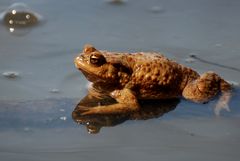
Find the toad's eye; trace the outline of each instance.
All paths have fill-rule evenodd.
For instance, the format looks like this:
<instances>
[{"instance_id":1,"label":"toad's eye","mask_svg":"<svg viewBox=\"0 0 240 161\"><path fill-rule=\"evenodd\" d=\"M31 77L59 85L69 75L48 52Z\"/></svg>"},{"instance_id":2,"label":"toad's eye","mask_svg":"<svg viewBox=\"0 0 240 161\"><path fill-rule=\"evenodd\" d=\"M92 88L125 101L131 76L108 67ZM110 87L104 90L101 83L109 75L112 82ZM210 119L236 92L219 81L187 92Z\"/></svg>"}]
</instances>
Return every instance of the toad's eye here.
<instances>
[{"instance_id":1,"label":"toad's eye","mask_svg":"<svg viewBox=\"0 0 240 161\"><path fill-rule=\"evenodd\" d=\"M98 53L93 53L90 57L90 63L94 65L99 66L104 65L102 64L106 63L106 61L103 55L102 55Z\"/></svg>"}]
</instances>

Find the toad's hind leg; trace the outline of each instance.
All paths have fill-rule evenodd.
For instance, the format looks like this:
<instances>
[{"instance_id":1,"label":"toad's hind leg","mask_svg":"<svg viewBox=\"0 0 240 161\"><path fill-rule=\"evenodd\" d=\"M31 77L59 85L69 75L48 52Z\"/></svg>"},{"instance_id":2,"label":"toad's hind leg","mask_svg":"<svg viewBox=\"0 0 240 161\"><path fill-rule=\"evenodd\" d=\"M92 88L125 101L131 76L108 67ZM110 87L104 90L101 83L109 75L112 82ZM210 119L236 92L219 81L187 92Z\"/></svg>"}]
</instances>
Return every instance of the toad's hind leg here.
<instances>
[{"instance_id":1,"label":"toad's hind leg","mask_svg":"<svg viewBox=\"0 0 240 161\"><path fill-rule=\"evenodd\" d=\"M220 76L213 72L206 72L197 79L189 83L184 89L182 95L187 99L191 100L195 102L206 102L208 101L215 96L220 92L221 92L221 96L215 107L214 112L215 110L215 114L219 115L220 111L223 109L229 110L228 105L228 103L231 97L231 85L221 78Z\"/></svg>"}]
</instances>

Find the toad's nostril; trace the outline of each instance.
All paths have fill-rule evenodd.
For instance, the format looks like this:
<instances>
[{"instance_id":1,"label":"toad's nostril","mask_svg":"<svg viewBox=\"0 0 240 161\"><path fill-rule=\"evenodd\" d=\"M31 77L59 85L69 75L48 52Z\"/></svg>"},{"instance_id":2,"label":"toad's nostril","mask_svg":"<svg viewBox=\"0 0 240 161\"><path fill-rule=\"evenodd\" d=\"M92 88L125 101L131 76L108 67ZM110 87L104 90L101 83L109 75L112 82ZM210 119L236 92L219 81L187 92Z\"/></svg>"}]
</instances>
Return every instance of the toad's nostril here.
<instances>
[{"instance_id":1,"label":"toad's nostril","mask_svg":"<svg viewBox=\"0 0 240 161\"><path fill-rule=\"evenodd\" d=\"M74 60L74 63L77 68L80 60L81 61L82 61L82 57L81 56L77 56Z\"/></svg>"},{"instance_id":2,"label":"toad's nostril","mask_svg":"<svg viewBox=\"0 0 240 161\"><path fill-rule=\"evenodd\" d=\"M84 60L83 59L83 57L82 56L78 56L75 58L75 62L80 61Z\"/></svg>"}]
</instances>

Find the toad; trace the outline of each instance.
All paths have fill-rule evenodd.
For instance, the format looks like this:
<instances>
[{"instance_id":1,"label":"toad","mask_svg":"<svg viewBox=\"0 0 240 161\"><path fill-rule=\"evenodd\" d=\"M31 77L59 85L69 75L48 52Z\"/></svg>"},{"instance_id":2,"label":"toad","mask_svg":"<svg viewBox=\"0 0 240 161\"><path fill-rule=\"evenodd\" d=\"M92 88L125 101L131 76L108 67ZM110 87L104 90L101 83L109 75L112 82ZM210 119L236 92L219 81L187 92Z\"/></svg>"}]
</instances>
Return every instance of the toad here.
<instances>
[{"instance_id":1,"label":"toad","mask_svg":"<svg viewBox=\"0 0 240 161\"><path fill-rule=\"evenodd\" d=\"M89 108L83 108L82 115L93 114L115 114L139 111L140 107L139 100L146 99L167 99L183 97L188 100L199 103L205 103L207 102L219 94L222 94L216 105L215 112L219 114L219 109L228 109L228 105L231 95L231 85L217 74L210 71L200 75L194 70L167 58L159 53L151 52L123 53L98 50L93 45L85 45L82 53L73 60L77 69L78 68L92 84L92 86L89 90L90 94L92 94L96 97L110 97L116 100L116 104L106 105L100 105Z\"/></svg>"}]
</instances>

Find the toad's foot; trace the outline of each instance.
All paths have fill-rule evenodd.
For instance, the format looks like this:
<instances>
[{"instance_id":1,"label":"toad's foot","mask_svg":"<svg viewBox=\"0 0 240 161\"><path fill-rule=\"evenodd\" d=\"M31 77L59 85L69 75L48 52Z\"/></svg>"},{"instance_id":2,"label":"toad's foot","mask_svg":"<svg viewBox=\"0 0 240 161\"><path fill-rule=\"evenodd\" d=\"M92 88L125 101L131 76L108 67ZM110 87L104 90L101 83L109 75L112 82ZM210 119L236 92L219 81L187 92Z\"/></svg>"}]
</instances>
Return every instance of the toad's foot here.
<instances>
[{"instance_id":1,"label":"toad's foot","mask_svg":"<svg viewBox=\"0 0 240 161\"><path fill-rule=\"evenodd\" d=\"M223 110L225 110L229 112L230 112L230 109L228 103L230 100L232 95L231 91L225 91L227 92L223 92L221 96L220 97L220 98L214 108L214 112L216 116L220 116L220 112Z\"/></svg>"},{"instance_id":2,"label":"toad's foot","mask_svg":"<svg viewBox=\"0 0 240 161\"><path fill-rule=\"evenodd\" d=\"M81 107L82 109L80 110L82 115L86 115L99 114L112 114L129 113L135 111L136 111L136 107L133 106L135 105L126 104L119 103L115 104L102 106L99 106L87 108Z\"/></svg>"},{"instance_id":3,"label":"toad's foot","mask_svg":"<svg viewBox=\"0 0 240 161\"><path fill-rule=\"evenodd\" d=\"M216 115L220 115L219 114L222 108L228 110L228 103L231 97L231 85L228 83L215 73L213 72L206 72L197 79L196 80L191 82L184 88L183 92L183 96L187 99L191 100L195 102L206 102L208 101L215 96L220 92L222 94L214 110Z\"/></svg>"},{"instance_id":4,"label":"toad's foot","mask_svg":"<svg viewBox=\"0 0 240 161\"><path fill-rule=\"evenodd\" d=\"M116 104L106 105L101 105L90 108L82 108L82 115L99 114L113 114L128 113L133 112L139 110L140 107L136 97L131 90L127 89L122 89L124 90L116 90L111 93L111 95L117 102Z\"/></svg>"}]
</instances>

